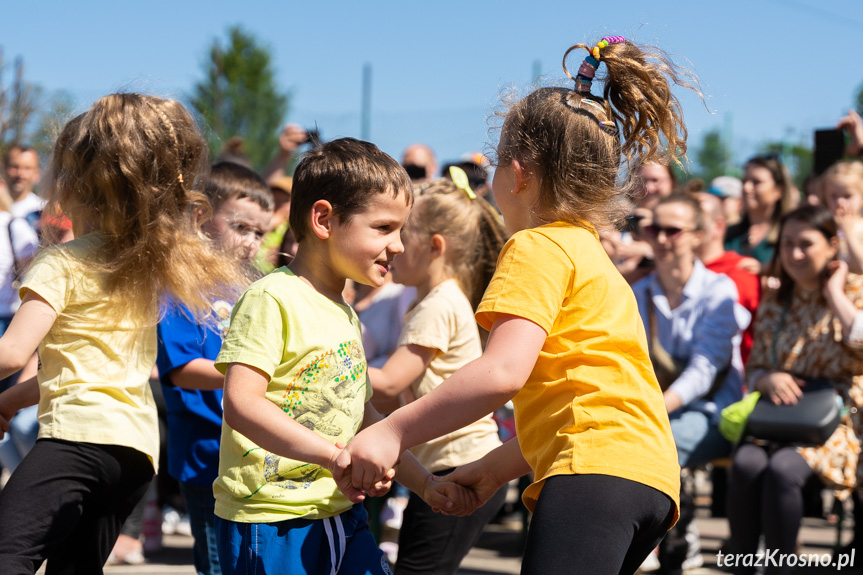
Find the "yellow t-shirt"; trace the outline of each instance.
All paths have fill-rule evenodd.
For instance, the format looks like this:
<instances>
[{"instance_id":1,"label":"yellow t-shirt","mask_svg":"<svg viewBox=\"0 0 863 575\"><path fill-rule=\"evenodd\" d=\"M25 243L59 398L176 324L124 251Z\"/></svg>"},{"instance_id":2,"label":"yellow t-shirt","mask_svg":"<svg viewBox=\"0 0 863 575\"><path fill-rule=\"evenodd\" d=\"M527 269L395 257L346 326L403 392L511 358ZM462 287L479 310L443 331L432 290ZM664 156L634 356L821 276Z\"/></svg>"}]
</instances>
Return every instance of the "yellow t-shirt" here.
<instances>
[{"instance_id":1,"label":"yellow t-shirt","mask_svg":"<svg viewBox=\"0 0 863 575\"><path fill-rule=\"evenodd\" d=\"M239 363L259 369L270 377L265 396L299 423L333 442L348 443L362 424L366 402L371 398L358 318L351 307L333 302L283 267L260 279L246 290L233 309L230 326L214 366L224 373L230 363ZM338 488L330 472L319 466L267 452L223 422L221 439L219 474L214 484L215 512L219 517L237 522L270 523L296 518L315 519L335 516L353 505Z\"/></svg>"},{"instance_id":2,"label":"yellow t-shirt","mask_svg":"<svg viewBox=\"0 0 863 575\"><path fill-rule=\"evenodd\" d=\"M45 299L59 315L39 347L40 365L38 375L40 398L38 411L39 437L130 447L147 454L156 468L159 455L159 432L156 406L150 389L149 380L157 352L156 326L132 320L113 321L107 312L110 306L102 286L102 280L81 263L91 259L101 240L99 234L89 234L66 244L45 249L37 256L23 280L20 292L22 299L29 290Z\"/></svg>"},{"instance_id":3,"label":"yellow t-shirt","mask_svg":"<svg viewBox=\"0 0 863 575\"><path fill-rule=\"evenodd\" d=\"M514 233L500 255L496 272L477 311L477 321L489 330L499 314L510 314L531 320L549 333L528 381L513 400L517 434L524 457L535 473L535 481L524 493L525 504L532 510L547 477L565 474L603 474L635 481L659 490L679 504L679 465L663 398L649 360L646 337L632 290L612 264L594 231L560 222Z\"/></svg>"},{"instance_id":4,"label":"yellow t-shirt","mask_svg":"<svg viewBox=\"0 0 863 575\"><path fill-rule=\"evenodd\" d=\"M398 346L413 344L438 350L422 377L411 385L411 390L416 398L426 395L459 369L471 361L480 357L482 352L479 334L470 303L455 280L447 280L437 286L407 314ZM435 472L459 466L477 460L500 445L497 425L489 415L458 430L412 448L411 452L429 472Z\"/></svg>"}]
</instances>

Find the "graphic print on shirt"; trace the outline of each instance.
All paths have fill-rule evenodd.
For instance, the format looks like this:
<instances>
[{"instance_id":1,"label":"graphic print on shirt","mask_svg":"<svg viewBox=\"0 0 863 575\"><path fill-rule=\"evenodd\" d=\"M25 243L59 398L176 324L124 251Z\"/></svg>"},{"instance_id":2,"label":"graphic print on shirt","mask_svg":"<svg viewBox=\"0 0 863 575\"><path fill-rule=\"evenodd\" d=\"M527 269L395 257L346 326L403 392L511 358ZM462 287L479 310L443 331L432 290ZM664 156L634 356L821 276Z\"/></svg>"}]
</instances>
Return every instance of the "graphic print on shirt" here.
<instances>
[{"instance_id":1,"label":"graphic print on shirt","mask_svg":"<svg viewBox=\"0 0 863 575\"><path fill-rule=\"evenodd\" d=\"M215 331L216 330L219 334L223 342L230 326L230 319L233 305L223 300L217 300L211 306L217 320Z\"/></svg>"},{"instance_id":2,"label":"graphic print on shirt","mask_svg":"<svg viewBox=\"0 0 863 575\"><path fill-rule=\"evenodd\" d=\"M358 341L353 340L340 344L337 348L320 355L303 367L285 391L280 407L300 424L334 442L340 440L346 443L353 435L361 423L364 414L365 390L367 383L365 358L362 347ZM322 471L321 467L284 458L267 452L264 461L264 475L267 483L274 483L288 489L308 488Z\"/></svg>"}]
</instances>

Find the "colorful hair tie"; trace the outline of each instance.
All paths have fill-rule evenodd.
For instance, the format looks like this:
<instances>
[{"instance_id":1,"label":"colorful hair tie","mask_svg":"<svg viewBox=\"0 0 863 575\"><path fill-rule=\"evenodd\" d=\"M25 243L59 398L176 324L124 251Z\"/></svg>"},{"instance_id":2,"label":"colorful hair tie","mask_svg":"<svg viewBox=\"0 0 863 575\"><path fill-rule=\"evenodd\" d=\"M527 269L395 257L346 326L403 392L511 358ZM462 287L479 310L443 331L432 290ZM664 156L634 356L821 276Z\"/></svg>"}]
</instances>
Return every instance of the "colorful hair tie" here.
<instances>
[{"instance_id":1,"label":"colorful hair tie","mask_svg":"<svg viewBox=\"0 0 863 575\"><path fill-rule=\"evenodd\" d=\"M609 37L603 37L593 48L589 50L589 54L580 65L578 73L574 79L575 83L575 91L581 93L589 93L596 70L599 66L601 55L600 53L601 49L611 44L625 43L625 38L622 36L611 36Z\"/></svg>"},{"instance_id":2,"label":"colorful hair tie","mask_svg":"<svg viewBox=\"0 0 863 575\"><path fill-rule=\"evenodd\" d=\"M470 200L475 200L477 196L470 187L468 177L465 171L461 168L457 166L451 166L449 169L449 173L452 180L456 187L465 192L467 196Z\"/></svg>"}]
</instances>

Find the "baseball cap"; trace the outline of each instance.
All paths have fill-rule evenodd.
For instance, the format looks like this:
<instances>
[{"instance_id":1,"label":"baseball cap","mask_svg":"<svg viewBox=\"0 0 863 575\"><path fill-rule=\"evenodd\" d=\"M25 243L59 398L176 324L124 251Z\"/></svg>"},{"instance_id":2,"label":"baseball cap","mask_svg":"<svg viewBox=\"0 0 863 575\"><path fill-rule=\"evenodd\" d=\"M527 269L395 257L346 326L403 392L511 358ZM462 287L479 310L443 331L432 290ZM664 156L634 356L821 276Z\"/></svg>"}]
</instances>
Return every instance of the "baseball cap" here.
<instances>
[{"instance_id":1,"label":"baseball cap","mask_svg":"<svg viewBox=\"0 0 863 575\"><path fill-rule=\"evenodd\" d=\"M722 198L740 198L742 194L742 183L740 179L732 176L720 176L711 180L708 192Z\"/></svg>"}]
</instances>

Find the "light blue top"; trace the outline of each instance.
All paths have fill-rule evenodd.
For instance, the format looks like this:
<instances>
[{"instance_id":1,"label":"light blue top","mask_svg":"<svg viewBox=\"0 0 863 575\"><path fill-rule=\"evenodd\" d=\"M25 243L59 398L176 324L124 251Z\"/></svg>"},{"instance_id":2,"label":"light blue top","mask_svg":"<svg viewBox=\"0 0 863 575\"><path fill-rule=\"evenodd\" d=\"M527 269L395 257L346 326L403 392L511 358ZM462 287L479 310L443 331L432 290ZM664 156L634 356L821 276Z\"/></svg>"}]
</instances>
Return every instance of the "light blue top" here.
<instances>
[{"instance_id":1,"label":"light blue top","mask_svg":"<svg viewBox=\"0 0 863 575\"><path fill-rule=\"evenodd\" d=\"M712 420L718 422L720 409L742 398L743 367L739 349L742 330L748 326L751 316L747 310L737 303L738 293L734 282L727 276L708 271L700 261L696 260L691 276L684 287L681 304L672 311L655 271L632 286L642 320L648 326L647 295L652 294L659 341L668 353L687 364L685 370L670 387L681 400L685 410L697 410L709 414ZM716 373L727 365L730 359L732 364L724 383L711 400L703 399L712 386Z\"/></svg>"}]
</instances>

